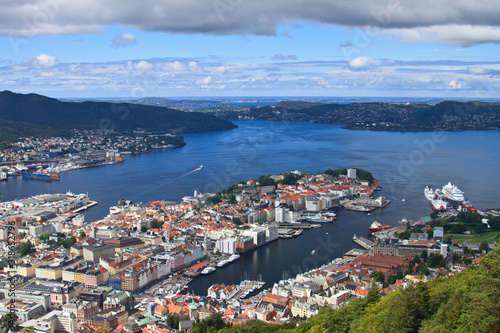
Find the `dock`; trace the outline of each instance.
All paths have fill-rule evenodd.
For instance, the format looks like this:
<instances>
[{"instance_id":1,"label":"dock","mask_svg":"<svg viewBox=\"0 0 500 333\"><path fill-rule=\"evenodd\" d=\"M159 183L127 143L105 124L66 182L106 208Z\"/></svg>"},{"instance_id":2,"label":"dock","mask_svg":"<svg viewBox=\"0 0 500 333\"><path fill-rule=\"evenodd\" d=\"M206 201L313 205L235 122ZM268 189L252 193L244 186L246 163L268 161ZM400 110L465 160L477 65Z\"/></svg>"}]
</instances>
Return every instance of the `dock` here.
<instances>
[{"instance_id":1,"label":"dock","mask_svg":"<svg viewBox=\"0 0 500 333\"><path fill-rule=\"evenodd\" d=\"M354 242L363 248L367 250L369 250L374 246L374 242L371 241L363 237L358 237L355 235L354 234L353 241Z\"/></svg>"},{"instance_id":2,"label":"dock","mask_svg":"<svg viewBox=\"0 0 500 333\"><path fill-rule=\"evenodd\" d=\"M87 204L79 208L72 211L73 213L77 213L81 211L85 210L98 204L98 202L94 201L89 201Z\"/></svg>"},{"instance_id":3,"label":"dock","mask_svg":"<svg viewBox=\"0 0 500 333\"><path fill-rule=\"evenodd\" d=\"M279 228L296 229L307 229L316 228L320 226L316 224L306 223L279 223L278 226Z\"/></svg>"}]
</instances>

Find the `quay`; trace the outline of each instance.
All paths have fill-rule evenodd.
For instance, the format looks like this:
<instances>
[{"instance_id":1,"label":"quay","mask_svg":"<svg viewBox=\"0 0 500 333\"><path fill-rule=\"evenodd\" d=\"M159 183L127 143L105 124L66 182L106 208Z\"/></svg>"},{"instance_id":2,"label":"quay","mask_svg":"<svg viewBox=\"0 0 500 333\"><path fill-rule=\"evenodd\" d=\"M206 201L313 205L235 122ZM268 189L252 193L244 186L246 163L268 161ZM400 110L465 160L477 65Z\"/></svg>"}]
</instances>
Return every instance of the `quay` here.
<instances>
[{"instance_id":1,"label":"quay","mask_svg":"<svg viewBox=\"0 0 500 333\"><path fill-rule=\"evenodd\" d=\"M394 227L389 229L379 231L377 232L372 232L371 235L375 237L378 240L385 240L398 239L395 235L397 228Z\"/></svg>"},{"instance_id":2,"label":"quay","mask_svg":"<svg viewBox=\"0 0 500 333\"><path fill-rule=\"evenodd\" d=\"M98 202L94 201L89 201L86 205L72 211L73 213L77 213L81 211L85 210L98 204Z\"/></svg>"},{"instance_id":3,"label":"quay","mask_svg":"<svg viewBox=\"0 0 500 333\"><path fill-rule=\"evenodd\" d=\"M320 225L308 223L279 223L279 228L296 229L308 229L320 227Z\"/></svg>"},{"instance_id":4,"label":"quay","mask_svg":"<svg viewBox=\"0 0 500 333\"><path fill-rule=\"evenodd\" d=\"M370 249L374 246L374 242L371 241L363 237L358 237L355 235L354 234L353 241L354 242L365 249L369 250Z\"/></svg>"}]
</instances>

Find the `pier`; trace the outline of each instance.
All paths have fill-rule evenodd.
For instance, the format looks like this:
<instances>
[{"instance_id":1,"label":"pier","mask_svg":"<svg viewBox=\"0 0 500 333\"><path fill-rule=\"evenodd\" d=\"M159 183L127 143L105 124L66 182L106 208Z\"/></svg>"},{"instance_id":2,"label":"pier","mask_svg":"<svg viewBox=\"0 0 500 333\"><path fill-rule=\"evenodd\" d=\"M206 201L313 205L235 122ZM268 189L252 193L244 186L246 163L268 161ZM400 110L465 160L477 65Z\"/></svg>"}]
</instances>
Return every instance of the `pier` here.
<instances>
[{"instance_id":1,"label":"pier","mask_svg":"<svg viewBox=\"0 0 500 333\"><path fill-rule=\"evenodd\" d=\"M371 241L363 237L357 237L355 234L352 241L367 250L369 250L374 246L374 242Z\"/></svg>"},{"instance_id":2,"label":"pier","mask_svg":"<svg viewBox=\"0 0 500 333\"><path fill-rule=\"evenodd\" d=\"M316 228L320 226L320 225L308 223L280 223L278 224L279 228L294 229L307 229Z\"/></svg>"},{"instance_id":3,"label":"pier","mask_svg":"<svg viewBox=\"0 0 500 333\"><path fill-rule=\"evenodd\" d=\"M98 202L94 201L89 201L87 204L79 208L72 211L73 213L77 213L81 211L85 210L98 204Z\"/></svg>"}]
</instances>

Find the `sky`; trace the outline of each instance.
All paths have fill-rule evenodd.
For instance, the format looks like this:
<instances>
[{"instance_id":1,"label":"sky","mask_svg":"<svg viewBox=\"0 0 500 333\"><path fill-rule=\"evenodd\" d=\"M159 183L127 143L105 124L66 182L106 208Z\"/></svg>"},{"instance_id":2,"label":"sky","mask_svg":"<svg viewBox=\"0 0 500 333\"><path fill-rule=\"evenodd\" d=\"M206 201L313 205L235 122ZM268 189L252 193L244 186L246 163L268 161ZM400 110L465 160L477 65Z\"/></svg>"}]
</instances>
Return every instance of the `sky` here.
<instances>
[{"instance_id":1,"label":"sky","mask_svg":"<svg viewBox=\"0 0 500 333\"><path fill-rule=\"evenodd\" d=\"M1 0L0 6L0 89L22 93L36 93L58 98L106 98L246 96L397 97L421 97L468 98L476 100L500 98L500 0L486 0L479 2L468 0L410 0L133 0Z\"/></svg>"}]
</instances>

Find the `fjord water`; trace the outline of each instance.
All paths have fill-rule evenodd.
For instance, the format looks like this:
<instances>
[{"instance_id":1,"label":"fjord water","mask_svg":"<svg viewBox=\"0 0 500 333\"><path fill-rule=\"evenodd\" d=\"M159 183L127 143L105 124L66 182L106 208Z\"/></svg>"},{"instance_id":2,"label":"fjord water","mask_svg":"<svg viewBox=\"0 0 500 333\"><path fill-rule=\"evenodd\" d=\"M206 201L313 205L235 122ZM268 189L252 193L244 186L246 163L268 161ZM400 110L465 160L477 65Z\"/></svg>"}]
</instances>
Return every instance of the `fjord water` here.
<instances>
[{"instance_id":1,"label":"fjord water","mask_svg":"<svg viewBox=\"0 0 500 333\"><path fill-rule=\"evenodd\" d=\"M500 208L498 201L500 190L500 131L436 132L390 132L347 130L334 125L256 121L234 121L239 127L234 130L185 134L186 147L135 156L127 156L124 164L71 171L62 174L61 181L50 183L12 178L0 184L0 200L4 201L36 194L66 192L85 193L100 203L85 213L87 221L93 221L106 215L109 208L122 198L138 202L146 202L161 199L179 201L181 197L192 194L194 190L205 192L223 189L235 182L251 179L264 174L274 174L296 170L313 173L328 169L356 167L370 171L381 183L383 191L378 193L393 201L386 208L367 214L340 210L336 221L313 230L307 230L298 238L278 241L243 255L240 261L223 268L210 275L197 278L189 285L195 292L204 295L208 286L214 283L239 283L240 279L261 277L270 285L283 277L314 268L329 261L355 246L351 239L354 234L367 236L367 228L374 220L393 225L402 218L416 219L433 212L423 194L424 186L441 187L450 181L464 191L468 199L478 208ZM205 166L202 170L189 173L201 165Z\"/></svg>"}]
</instances>

